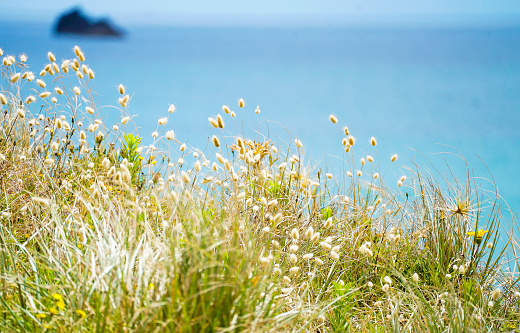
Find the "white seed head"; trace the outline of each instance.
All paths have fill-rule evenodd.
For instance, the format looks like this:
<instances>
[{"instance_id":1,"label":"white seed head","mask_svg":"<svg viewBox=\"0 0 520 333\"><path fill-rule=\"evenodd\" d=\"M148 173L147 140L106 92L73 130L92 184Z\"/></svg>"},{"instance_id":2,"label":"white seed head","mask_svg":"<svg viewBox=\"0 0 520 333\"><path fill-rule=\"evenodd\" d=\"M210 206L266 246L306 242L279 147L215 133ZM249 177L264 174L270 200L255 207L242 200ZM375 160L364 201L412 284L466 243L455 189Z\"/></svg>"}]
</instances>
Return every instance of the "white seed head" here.
<instances>
[{"instance_id":1,"label":"white seed head","mask_svg":"<svg viewBox=\"0 0 520 333\"><path fill-rule=\"evenodd\" d=\"M338 122L338 118L334 115L331 114L329 117L330 121L334 124L336 124Z\"/></svg>"},{"instance_id":2,"label":"white seed head","mask_svg":"<svg viewBox=\"0 0 520 333\"><path fill-rule=\"evenodd\" d=\"M399 155L395 154L391 156L391 162L395 162L397 160L398 156Z\"/></svg>"},{"instance_id":3,"label":"white seed head","mask_svg":"<svg viewBox=\"0 0 520 333\"><path fill-rule=\"evenodd\" d=\"M412 276L412 280L415 282L418 282L419 280L419 275L416 273L415 272Z\"/></svg>"}]
</instances>

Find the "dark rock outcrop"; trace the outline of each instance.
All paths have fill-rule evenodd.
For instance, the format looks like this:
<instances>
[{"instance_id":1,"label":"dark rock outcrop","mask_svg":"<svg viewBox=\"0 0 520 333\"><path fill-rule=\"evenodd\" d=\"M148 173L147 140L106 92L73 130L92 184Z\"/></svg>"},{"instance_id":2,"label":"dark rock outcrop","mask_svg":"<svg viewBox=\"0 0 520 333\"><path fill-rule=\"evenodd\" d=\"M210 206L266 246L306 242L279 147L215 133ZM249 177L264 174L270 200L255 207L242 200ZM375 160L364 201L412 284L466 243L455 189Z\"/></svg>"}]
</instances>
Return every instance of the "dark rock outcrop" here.
<instances>
[{"instance_id":1,"label":"dark rock outcrop","mask_svg":"<svg viewBox=\"0 0 520 333\"><path fill-rule=\"evenodd\" d=\"M78 9L73 9L73 10L60 16L55 27L55 34L76 34L90 36L98 36L121 37L125 34L123 31L112 24L107 19L103 19L96 21L90 19Z\"/></svg>"}]
</instances>

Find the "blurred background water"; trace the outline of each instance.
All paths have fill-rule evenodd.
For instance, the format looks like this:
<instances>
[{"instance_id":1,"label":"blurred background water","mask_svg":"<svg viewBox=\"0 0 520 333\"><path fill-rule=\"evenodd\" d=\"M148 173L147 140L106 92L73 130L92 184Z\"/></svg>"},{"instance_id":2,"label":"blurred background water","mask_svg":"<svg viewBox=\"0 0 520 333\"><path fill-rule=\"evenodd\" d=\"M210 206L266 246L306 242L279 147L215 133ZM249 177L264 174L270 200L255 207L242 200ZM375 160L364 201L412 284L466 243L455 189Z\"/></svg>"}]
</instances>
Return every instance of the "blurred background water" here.
<instances>
[{"instance_id":1,"label":"blurred background water","mask_svg":"<svg viewBox=\"0 0 520 333\"><path fill-rule=\"evenodd\" d=\"M394 152L400 155L399 167L385 168L388 180L397 179L415 162L427 166L423 154L442 170L448 171L445 160L460 179L465 177L464 162L450 154L435 154L445 152L463 155L471 164L475 176L490 179L492 174L500 193L516 212L520 209L520 176L517 171L520 159L520 26L479 27L475 26L453 28L433 27L313 26L266 26L124 26L128 33L125 39L92 39L77 37L54 37L50 23L4 21L0 30L0 46L6 54L27 54L32 71L39 73L46 61L46 53L52 50L59 60L73 57L72 47L79 44L87 57L86 62L96 73L94 84L98 106L117 105L117 86L122 82L132 97L129 108L146 143L151 143L151 134L157 127L157 119L166 116L169 104L175 104L177 110L170 118L166 128L175 130L178 140L204 148L214 131L208 124L207 117L222 113L221 106L227 104L238 114L235 123L227 116L226 121L232 135L243 130L253 139L264 139L256 131L277 142L298 136L304 143L306 151L311 160L334 169L342 153L342 126L347 125L358 140L355 150L358 158L370 152L386 162ZM103 108L104 121L109 124L119 121L119 113L111 108ZM378 139L377 152L368 143L371 135ZM341 126L331 124L327 117L335 113ZM245 99L246 107L240 111L236 103L240 97ZM258 104L262 112L258 117L253 113Z\"/></svg>"}]
</instances>

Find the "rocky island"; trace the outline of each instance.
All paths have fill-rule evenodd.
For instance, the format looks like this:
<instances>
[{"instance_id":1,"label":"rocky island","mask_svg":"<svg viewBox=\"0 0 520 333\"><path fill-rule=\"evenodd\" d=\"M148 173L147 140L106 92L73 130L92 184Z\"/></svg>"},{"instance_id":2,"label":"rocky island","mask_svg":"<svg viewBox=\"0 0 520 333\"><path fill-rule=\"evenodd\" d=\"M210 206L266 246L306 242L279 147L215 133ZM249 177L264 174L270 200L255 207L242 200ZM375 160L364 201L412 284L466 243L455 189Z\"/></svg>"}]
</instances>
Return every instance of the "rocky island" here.
<instances>
[{"instance_id":1,"label":"rocky island","mask_svg":"<svg viewBox=\"0 0 520 333\"><path fill-rule=\"evenodd\" d=\"M63 14L59 17L55 27L55 34L74 34L97 37L123 37L125 31L115 26L107 19L93 20L88 17L79 9L75 8L69 12Z\"/></svg>"}]
</instances>

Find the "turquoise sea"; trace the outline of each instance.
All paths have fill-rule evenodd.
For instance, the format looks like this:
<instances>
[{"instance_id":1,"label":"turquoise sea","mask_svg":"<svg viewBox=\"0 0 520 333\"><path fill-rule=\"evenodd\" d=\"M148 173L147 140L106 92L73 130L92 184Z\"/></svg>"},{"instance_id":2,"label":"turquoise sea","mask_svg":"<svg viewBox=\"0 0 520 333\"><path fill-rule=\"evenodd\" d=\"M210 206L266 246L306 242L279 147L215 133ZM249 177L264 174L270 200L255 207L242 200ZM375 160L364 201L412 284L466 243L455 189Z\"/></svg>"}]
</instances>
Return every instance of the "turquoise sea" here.
<instances>
[{"instance_id":1,"label":"turquoise sea","mask_svg":"<svg viewBox=\"0 0 520 333\"><path fill-rule=\"evenodd\" d=\"M130 108L146 142L150 142L158 118L166 116L169 103L176 104L177 110L170 118L167 128L175 130L177 139L204 148L212 131L206 118L219 113L223 104L230 105L239 115L235 126L255 139L262 139L257 130L275 141L288 140L288 135L301 137L311 160L334 167L341 155L341 127L333 126L328 119L329 114L335 114L342 125L347 125L360 144L356 146L360 157L371 149L367 141L373 136L378 140L377 157L386 161L394 153L400 154L399 165L383 169L389 179L400 177L414 163L449 172L446 161L455 175L461 179L465 176L464 163L452 154L463 155L471 165L475 177L494 178L499 192L516 212L520 210L520 67L520 27L498 28L443 28L297 27L199 27L195 26L159 27L126 27L129 35L123 40L53 37L51 24L3 23L0 32L0 47L8 54L27 53L32 70L38 73L45 62L47 51L53 51L59 59L71 58L73 45L80 45L87 58L86 62L96 71L95 88L99 105L116 105L118 96L117 85L124 83L132 97ZM105 122L117 121L116 111L104 107ZM238 98L245 98L246 108L238 111ZM259 118L253 113L258 104L261 110ZM425 157L432 161L433 166L428 166Z\"/></svg>"}]
</instances>

